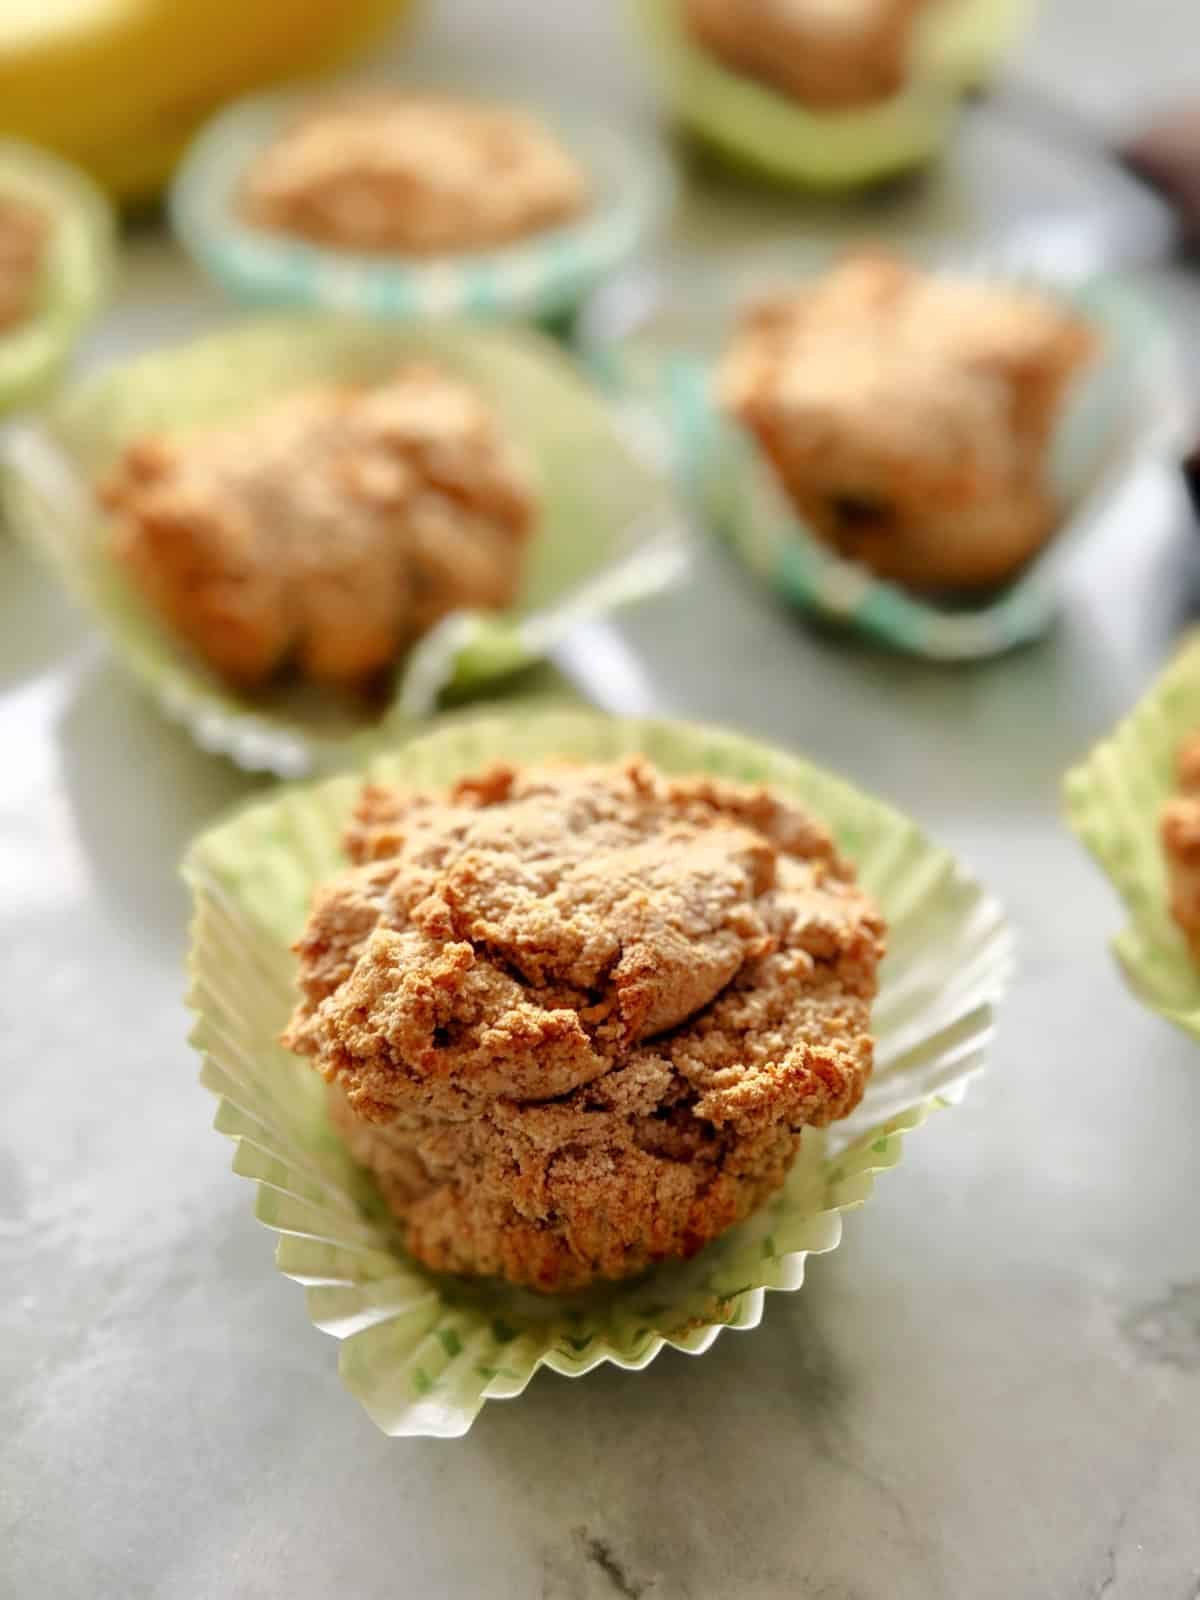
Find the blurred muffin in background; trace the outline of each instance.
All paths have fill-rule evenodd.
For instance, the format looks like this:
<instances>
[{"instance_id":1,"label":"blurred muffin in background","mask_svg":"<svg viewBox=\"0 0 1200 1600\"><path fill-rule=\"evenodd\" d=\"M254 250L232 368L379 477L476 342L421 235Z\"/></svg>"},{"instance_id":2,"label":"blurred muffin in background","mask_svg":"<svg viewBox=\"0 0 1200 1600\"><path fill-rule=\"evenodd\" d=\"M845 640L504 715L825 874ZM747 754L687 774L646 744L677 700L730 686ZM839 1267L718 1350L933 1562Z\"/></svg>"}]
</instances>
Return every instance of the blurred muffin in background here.
<instances>
[{"instance_id":1,"label":"blurred muffin in background","mask_svg":"<svg viewBox=\"0 0 1200 1600\"><path fill-rule=\"evenodd\" d=\"M582 168L538 118L524 110L438 96L376 91L330 98L303 111L253 163L242 185L240 208L245 221L340 250L422 256L478 250L533 235L579 216L588 206L588 183Z\"/></svg>"},{"instance_id":2,"label":"blurred muffin in background","mask_svg":"<svg viewBox=\"0 0 1200 1600\"><path fill-rule=\"evenodd\" d=\"M1167 866L1169 907L1172 918L1185 935L1193 961L1200 966L1200 733L1194 733L1183 742L1176 755L1176 774L1177 791L1164 806L1160 821L1161 842Z\"/></svg>"},{"instance_id":3,"label":"blurred muffin in background","mask_svg":"<svg viewBox=\"0 0 1200 1600\"><path fill-rule=\"evenodd\" d=\"M1080 318L1033 290L927 273L884 254L855 255L812 284L762 300L743 313L719 371L719 400L724 410L749 430L815 538L875 573L919 590L971 590L992 586L1011 576L1052 535L1061 514L1049 473L1050 444L1072 380L1096 353L1096 336Z\"/></svg>"},{"instance_id":4,"label":"blurred muffin in background","mask_svg":"<svg viewBox=\"0 0 1200 1600\"><path fill-rule=\"evenodd\" d=\"M694 40L733 70L765 83L813 109L840 110L870 106L894 94L904 84L914 23L930 0L685 0L685 22Z\"/></svg>"},{"instance_id":5,"label":"blurred muffin in background","mask_svg":"<svg viewBox=\"0 0 1200 1600\"><path fill-rule=\"evenodd\" d=\"M27 320L36 308L44 275L52 229L50 218L43 209L21 196L0 192L0 334L10 331Z\"/></svg>"},{"instance_id":6,"label":"blurred muffin in background","mask_svg":"<svg viewBox=\"0 0 1200 1600\"><path fill-rule=\"evenodd\" d=\"M512 601L521 577L523 547L536 516L534 491L491 409L474 389L432 364L412 362L375 387L328 383L295 391L255 417L183 438L146 437L131 444L101 487L101 499L117 515L113 552L167 623L224 677L245 689L261 686L291 667L318 684L364 690L446 615L458 609L499 610Z\"/></svg>"}]
</instances>

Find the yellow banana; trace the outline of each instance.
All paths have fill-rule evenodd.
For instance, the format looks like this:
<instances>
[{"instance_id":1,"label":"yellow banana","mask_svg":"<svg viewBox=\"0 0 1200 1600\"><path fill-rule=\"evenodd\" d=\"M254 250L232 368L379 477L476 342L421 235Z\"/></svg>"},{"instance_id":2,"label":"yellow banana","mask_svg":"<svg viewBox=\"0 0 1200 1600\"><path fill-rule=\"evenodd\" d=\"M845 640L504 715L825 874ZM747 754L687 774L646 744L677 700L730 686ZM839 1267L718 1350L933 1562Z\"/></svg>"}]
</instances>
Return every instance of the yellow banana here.
<instances>
[{"instance_id":1,"label":"yellow banana","mask_svg":"<svg viewBox=\"0 0 1200 1600\"><path fill-rule=\"evenodd\" d=\"M161 187L195 129L222 103L260 84L323 70L343 58L412 6L412 0L4 0L0 7L0 103L5 131L50 148L82 166L123 203L151 198Z\"/></svg>"}]
</instances>

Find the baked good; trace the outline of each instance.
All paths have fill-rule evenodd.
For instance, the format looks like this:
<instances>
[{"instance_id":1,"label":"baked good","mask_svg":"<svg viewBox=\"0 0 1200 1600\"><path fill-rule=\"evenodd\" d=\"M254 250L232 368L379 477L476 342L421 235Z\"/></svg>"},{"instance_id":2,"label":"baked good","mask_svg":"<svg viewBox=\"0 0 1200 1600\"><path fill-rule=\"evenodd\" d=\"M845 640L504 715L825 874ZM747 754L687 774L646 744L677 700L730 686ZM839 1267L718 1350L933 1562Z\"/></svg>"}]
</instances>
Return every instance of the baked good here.
<instances>
[{"instance_id":1,"label":"baked good","mask_svg":"<svg viewBox=\"0 0 1200 1600\"><path fill-rule=\"evenodd\" d=\"M43 211L20 196L0 193L0 332L11 331L28 319L34 309L39 296L51 232L50 220Z\"/></svg>"},{"instance_id":2,"label":"baked good","mask_svg":"<svg viewBox=\"0 0 1200 1600\"><path fill-rule=\"evenodd\" d=\"M914 23L928 0L684 0L684 22L695 42L735 72L760 81L816 111L842 111L869 106L895 94L904 84Z\"/></svg>"},{"instance_id":3,"label":"baked good","mask_svg":"<svg viewBox=\"0 0 1200 1600\"><path fill-rule=\"evenodd\" d=\"M763 300L741 315L718 374L720 405L751 432L815 537L883 577L925 590L979 589L1005 580L1049 538L1060 515L1049 472L1050 439L1073 378L1095 353L1097 338L1085 322L1037 291L927 273L884 254L862 253L810 284Z\"/></svg>"},{"instance_id":4,"label":"baked good","mask_svg":"<svg viewBox=\"0 0 1200 1600\"><path fill-rule=\"evenodd\" d=\"M1185 935L1194 961L1200 966L1200 732L1187 738L1178 752L1176 764L1177 791L1164 806L1161 821L1161 840L1167 866L1170 913Z\"/></svg>"},{"instance_id":5,"label":"baked good","mask_svg":"<svg viewBox=\"0 0 1200 1600\"><path fill-rule=\"evenodd\" d=\"M332 1114L354 1156L373 1171L415 1257L435 1270L491 1275L552 1292L636 1274L657 1260L688 1256L761 1204L784 1181L805 1126L825 1124L856 1106L871 1068L870 1010L883 943L883 920L818 822L768 791L702 777L670 778L635 759L616 766L495 767L437 793L366 788L345 839L353 865L318 891L298 945L301 997L283 1042L312 1060L330 1084Z\"/></svg>"},{"instance_id":6,"label":"baked good","mask_svg":"<svg viewBox=\"0 0 1200 1600\"><path fill-rule=\"evenodd\" d=\"M289 666L318 683L363 688L445 615L459 608L502 608L514 599L535 507L531 483L488 404L472 387L434 365L410 362L377 386L331 384L297 390L250 419L180 438L152 436L132 442L101 486L101 499L117 515L111 548L143 592L174 629L224 676L243 687L260 686Z\"/></svg>"},{"instance_id":7,"label":"baked good","mask_svg":"<svg viewBox=\"0 0 1200 1600\"><path fill-rule=\"evenodd\" d=\"M240 188L239 207L246 221L341 250L421 256L477 250L523 238L574 218L586 208L589 187L582 169L540 120L523 110L437 96L375 91L326 99L299 115L251 165Z\"/></svg>"}]
</instances>

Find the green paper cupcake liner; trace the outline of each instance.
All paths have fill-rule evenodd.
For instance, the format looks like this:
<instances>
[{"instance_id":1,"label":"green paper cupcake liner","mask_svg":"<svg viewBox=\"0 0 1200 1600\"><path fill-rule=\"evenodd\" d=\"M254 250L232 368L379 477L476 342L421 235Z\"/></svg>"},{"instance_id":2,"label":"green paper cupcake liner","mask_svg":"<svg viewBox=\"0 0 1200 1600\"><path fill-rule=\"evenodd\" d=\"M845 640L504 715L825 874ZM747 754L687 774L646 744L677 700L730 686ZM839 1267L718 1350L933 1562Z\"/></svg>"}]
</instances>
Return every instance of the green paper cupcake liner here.
<instances>
[{"instance_id":1,"label":"green paper cupcake liner","mask_svg":"<svg viewBox=\"0 0 1200 1600\"><path fill-rule=\"evenodd\" d=\"M937 0L918 27L908 84L895 95L875 105L842 111L811 110L778 91L726 67L690 39L679 0L630 0L631 15L648 46L661 91L674 114L690 129L726 155L778 180L810 186L835 188L875 181L925 162L942 148L955 122L960 91L981 81L1017 38L1029 11L1028 0Z\"/></svg>"},{"instance_id":2,"label":"green paper cupcake liner","mask_svg":"<svg viewBox=\"0 0 1200 1600\"><path fill-rule=\"evenodd\" d=\"M608 276L635 257L668 212L675 188L670 169L653 144L636 142L613 127L585 127L565 115L548 119L588 174L595 197L590 211L576 221L489 251L407 262L400 258L336 251L251 225L240 218L236 206L237 188L249 164L275 137L308 96L294 93L252 97L222 112L199 137L183 162L170 193L170 214L175 233L196 261L238 299L259 305L316 307L386 320L438 317L490 317L549 320L567 313Z\"/></svg>"},{"instance_id":3,"label":"green paper cupcake liner","mask_svg":"<svg viewBox=\"0 0 1200 1600\"><path fill-rule=\"evenodd\" d=\"M1200 726L1200 634L1195 634L1132 712L1064 780L1064 796L1069 824L1119 892L1130 920L1113 941L1114 952L1133 992L1149 1007L1200 1039L1200 973L1191 959L1184 936L1169 914L1166 862L1160 844L1159 825L1162 808L1175 791L1175 759L1180 744Z\"/></svg>"},{"instance_id":4,"label":"green paper cupcake liner","mask_svg":"<svg viewBox=\"0 0 1200 1600\"><path fill-rule=\"evenodd\" d=\"M500 758L520 763L559 754L608 761L639 751L670 772L704 772L773 785L825 819L888 915L891 941L875 1013L877 1065L862 1104L851 1118L826 1130L808 1129L786 1186L762 1210L684 1263L664 1265L636 1280L553 1300L493 1282L471 1283L430 1273L405 1255L369 1178L352 1164L326 1120L324 1085L309 1065L283 1051L275 1041L293 1003L294 959L287 948L303 924L312 887L341 866L340 833L364 774L282 791L211 829L194 844L184 868L194 899L190 965L194 1044L203 1056L202 1080L220 1100L214 1126L235 1140L234 1169L258 1184L257 1216L279 1234L277 1265L306 1288L312 1321L341 1341L340 1374L380 1428L391 1434L461 1435L488 1400L518 1396L541 1365L575 1377L606 1361L634 1370L645 1366L667 1345L696 1354L708 1348L723 1328L753 1328L763 1315L765 1291L799 1288L807 1255L832 1250L840 1239L843 1212L870 1198L876 1173L899 1162L903 1139L936 1108L958 1101L982 1062L1012 963L1010 930L994 900L907 818L803 760L727 731L655 720L613 719L578 712L447 720L437 731L373 760L366 772L377 781L439 786Z\"/></svg>"},{"instance_id":5,"label":"green paper cupcake liner","mask_svg":"<svg viewBox=\"0 0 1200 1600\"><path fill-rule=\"evenodd\" d=\"M1021 255L999 250L930 263L951 274L1034 287L1062 301L1090 323L1100 336L1100 356L1075 383L1053 443L1050 469L1064 513L1058 532L1009 584L980 597L946 604L876 577L864 567L841 558L811 534L747 433L720 415L712 396L711 372L737 306L768 282L791 281L829 264L824 258L793 261L788 272L778 254L712 281L699 273L690 287L675 277L663 297L663 327L654 327L653 289L642 298L642 327L612 326L601 303L590 310L582 334L597 374L625 404L634 429L646 436L694 509L767 584L796 606L904 652L951 663L998 655L1042 635L1055 619L1060 574L1083 542L1099 531L1136 474L1151 460L1167 457L1183 445L1189 411L1169 335L1149 306L1114 278L1067 282Z\"/></svg>"},{"instance_id":6,"label":"green paper cupcake liner","mask_svg":"<svg viewBox=\"0 0 1200 1600\"><path fill-rule=\"evenodd\" d=\"M35 146L8 139L0 140L0 193L16 195L39 207L51 218L53 228L39 306L32 317L10 331L0 333L0 411L9 411L32 401L55 380L71 356L76 341L105 298L113 275L115 258L115 218L111 207L96 186L82 172Z\"/></svg>"},{"instance_id":7,"label":"green paper cupcake liner","mask_svg":"<svg viewBox=\"0 0 1200 1600\"><path fill-rule=\"evenodd\" d=\"M469 327L444 323L390 329L328 318L291 316L264 319L140 358L78 384L11 440L4 494L9 522L44 554L166 714L184 725L204 748L227 755L244 768L295 777L344 763L377 741L394 742L418 725L446 690L460 697L547 655L578 621L651 593L676 579L685 560L677 510L665 479L631 451L606 408L558 347L530 330ZM131 439L149 431L182 431L253 412L293 386L327 379L380 379L400 361L415 355L435 359L472 382L494 402L537 475L543 510L529 549L519 602L505 613L455 613L425 638L399 666L389 707L371 722L360 709L311 688L292 688L258 700L240 697L167 629L108 554L108 525L96 505L92 485Z\"/></svg>"},{"instance_id":8,"label":"green paper cupcake liner","mask_svg":"<svg viewBox=\"0 0 1200 1600\"><path fill-rule=\"evenodd\" d=\"M1033 18L1034 0L941 0L927 11L918 30L918 54L921 71L966 89L980 88L1020 41Z\"/></svg>"}]
</instances>

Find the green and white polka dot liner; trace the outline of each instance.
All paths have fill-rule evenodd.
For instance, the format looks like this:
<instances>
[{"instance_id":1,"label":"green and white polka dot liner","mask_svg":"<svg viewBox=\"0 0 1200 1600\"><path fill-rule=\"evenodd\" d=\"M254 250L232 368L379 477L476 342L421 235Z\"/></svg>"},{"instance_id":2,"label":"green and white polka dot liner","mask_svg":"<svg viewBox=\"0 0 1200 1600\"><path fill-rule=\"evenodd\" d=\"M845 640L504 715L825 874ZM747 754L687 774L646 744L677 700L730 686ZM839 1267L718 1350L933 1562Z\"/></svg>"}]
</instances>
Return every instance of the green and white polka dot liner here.
<instances>
[{"instance_id":1,"label":"green and white polka dot liner","mask_svg":"<svg viewBox=\"0 0 1200 1600\"><path fill-rule=\"evenodd\" d=\"M1011 583L977 600L946 604L877 578L862 566L842 559L814 537L790 504L748 435L719 414L711 393L715 350L727 335L738 299L736 292L709 284L695 285L696 305L681 312L689 286L672 282L669 334L633 330L623 339L591 338L587 346L596 372L624 400L635 428L653 440L697 518L724 539L754 573L796 606L904 652L950 663L998 655L1043 635L1055 619L1060 572L1084 541L1102 526L1134 476L1149 460L1167 456L1181 439L1185 409L1173 353L1158 320L1137 296L1111 278L1063 285L1029 269L1002 272L982 255L952 270L1034 285L1064 300L1097 328L1101 355L1075 386L1053 444L1051 471L1064 512L1059 531ZM691 348L684 341L689 322L704 330Z\"/></svg>"},{"instance_id":2,"label":"green and white polka dot liner","mask_svg":"<svg viewBox=\"0 0 1200 1600\"><path fill-rule=\"evenodd\" d=\"M490 251L424 261L340 252L249 225L237 215L237 187L249 164L312 93L255 96L232 105L202 131L185 158L169 193L172 228L198 264L239 300L261 306L315 307L383 320L465 317L548 320L568 314L599 284L638 254L669 211L674 187L670 166L654 145L609 126L589 125L566 115L547 119L588 173L594 198L590 209L577 221Z\"/></svg>"}]
</instances>

